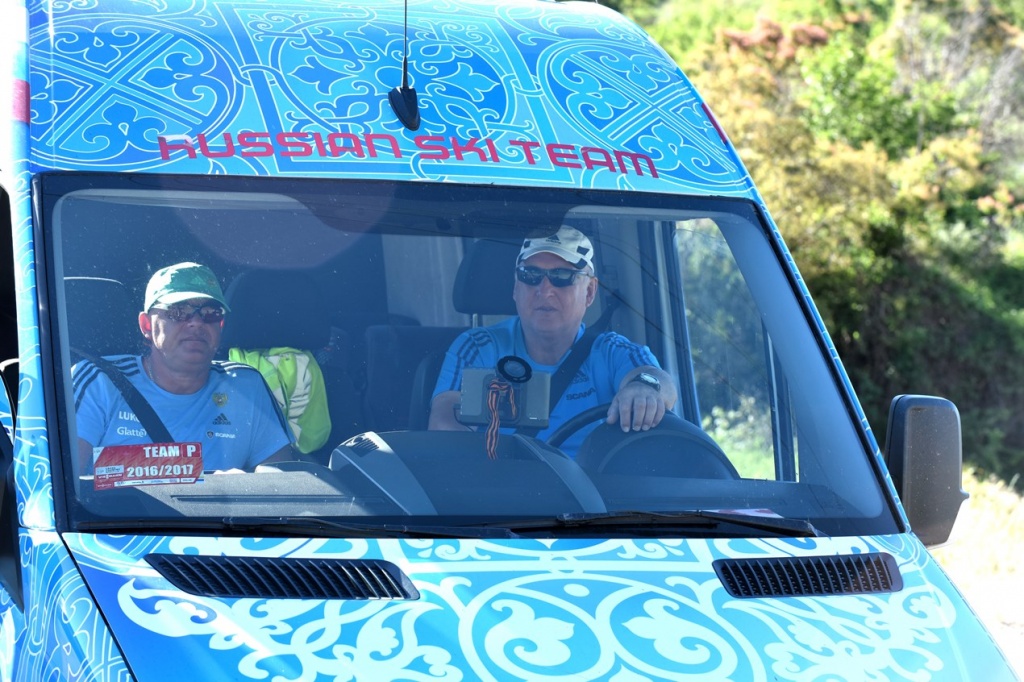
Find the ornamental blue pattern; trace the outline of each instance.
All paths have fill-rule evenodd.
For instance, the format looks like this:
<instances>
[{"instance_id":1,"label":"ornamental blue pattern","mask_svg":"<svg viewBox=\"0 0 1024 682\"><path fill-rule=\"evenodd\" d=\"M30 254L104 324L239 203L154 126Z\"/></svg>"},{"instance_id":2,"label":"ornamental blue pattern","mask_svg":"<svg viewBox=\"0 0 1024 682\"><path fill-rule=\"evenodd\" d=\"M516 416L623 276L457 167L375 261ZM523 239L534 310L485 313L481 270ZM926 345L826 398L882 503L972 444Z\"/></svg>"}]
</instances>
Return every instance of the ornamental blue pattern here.
<instances>
[{"instance_id":1,"label":"ornamental blue pattern","mask_svg":"<svg viewBox=\"0 0 1024 682\"><path fill-rule=\"evenodd\" d=\"M541 181L554 185L747 195L753 190L745 170L712 127L693 88L667 55L637 27L605 21L603 7L580 5L571 12L554 12L544 3L511 3L496 11L489 3L445 2L458 21L426 2L409 3L410 80L419 92L423 126L416 133L405 129L388 106L387 91L400 83L404 40L402 3L381 1L340 8L336 3L284 1L250 6L223 2L94 2L54 3L52 23L43 11L32 12L31 47L52 55L52 60L32 65L32 169L133 170L320 176L400 177L516 183Z\"/></svg>"},{"instance_id":2,"label":"ornamental blue pattern","mask_svg":"<svg viewBox=\"0 0 1024 682\"><path fill-rule=\"evenodd\" d=\"M4 618L20 619L24 628L18 633L22 641L17 649L7 652L16 670L18 680L72 679L84 682L118 681L131 679L118 650L106 627L81 573L77 570L67 548L55 532L26 532L21 539L22 562L33 567L26 574L28 581L24 589L30 609L22 617L17 609L11 609Z\"/></svg>"},{"instance_id":3,"label":"ornamental blue pattern","mask_svg":"<svg viewBox=\"0 0 1024 682\"><path fill-rule=\"evenodd\" d=\"M445 540L333 540L127 537L69 535L69 546L140 679L173 681L198 668L214 679L408 679L437 680L588 679L666 680L691 675L701 679L818 680L842 670L847 679L958 679L961 673L949 659L951 627L956 626L960 646L988 636L974 624L962 601L947 596L948 582L926 552L899 537L780 540L517 540L500 542ZM419 601L372 601L213 599L181 593L142 559L153 552L239 556L386 559L407 573L422 595ZM890 595L739 600L728 595L710 565L717 558L851 554L885 551L898 557L905 589Z\"/></svg>"}]
</instances>

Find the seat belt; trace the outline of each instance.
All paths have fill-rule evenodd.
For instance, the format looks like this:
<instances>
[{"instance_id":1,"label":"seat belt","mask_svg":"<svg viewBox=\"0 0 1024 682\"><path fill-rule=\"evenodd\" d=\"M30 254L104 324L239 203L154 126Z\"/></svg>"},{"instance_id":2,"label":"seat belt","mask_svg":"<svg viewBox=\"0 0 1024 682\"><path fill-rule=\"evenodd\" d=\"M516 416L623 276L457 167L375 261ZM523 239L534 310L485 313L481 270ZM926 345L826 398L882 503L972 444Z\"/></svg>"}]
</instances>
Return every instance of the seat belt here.
<instances>
[{"instance_id":1,"label":"seat belt","mask_svg":"<svg viewBox=\"0 0 1024 682\"><path fill-rule=\"evenodd\" d=\"M175 441L155 411L145 398L120 370L112 363L104 359L76 349L70 349L74 352L91 362L108 377L124 398L153 442L158 443L171 443Z\"/></svg>"},{"instance_id":2,"label":"seat belt","mask_svg":"<svg viewBox=\"0 0 1024 682\"><path fill-rule=\"evenodd\" d=\"M583 335L573 346L568 356L552 376L550 385L549 412L553 409L565 392L584 361L589 355L597 336L604 332L608 326L612 315L622 300L618 295L614 295L609 305L595 323L585 331ZM515 433L535 437L542 429L534 427L516 429Z\"/></svg>"}]
</instances>

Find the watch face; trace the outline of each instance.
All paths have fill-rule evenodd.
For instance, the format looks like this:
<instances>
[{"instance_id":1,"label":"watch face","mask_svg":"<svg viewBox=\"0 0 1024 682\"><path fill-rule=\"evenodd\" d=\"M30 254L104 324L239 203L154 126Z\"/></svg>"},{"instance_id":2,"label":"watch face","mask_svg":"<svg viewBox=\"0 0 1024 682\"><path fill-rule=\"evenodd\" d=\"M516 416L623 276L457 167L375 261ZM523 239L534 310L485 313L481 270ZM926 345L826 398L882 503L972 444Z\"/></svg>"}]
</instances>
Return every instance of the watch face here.
<instances>
[{"instance_id":1,"label":"watch face","mask_svg":"<svg viewBox=\"0 0 1024 682\"><path fill-rule=\"evenodd\" d=\"M660 391L660 381L652 375L644 372L637 375L633 380L637 382L642 383L655 389Z\"/></svg>"}]
</instances>

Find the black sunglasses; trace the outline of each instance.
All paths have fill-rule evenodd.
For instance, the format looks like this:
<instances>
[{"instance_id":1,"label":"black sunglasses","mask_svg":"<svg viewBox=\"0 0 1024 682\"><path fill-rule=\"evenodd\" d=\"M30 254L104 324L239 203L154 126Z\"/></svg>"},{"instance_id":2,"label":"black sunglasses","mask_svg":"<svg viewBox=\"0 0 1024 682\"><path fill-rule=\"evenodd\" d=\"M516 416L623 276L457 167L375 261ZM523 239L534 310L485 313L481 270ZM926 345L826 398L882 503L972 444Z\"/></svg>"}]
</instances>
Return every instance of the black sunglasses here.
<instances>
[{"instance_id":1,"label":"black sunglasses","mask_svg":"<svg viewBox=\"0 0 1024 682\"><path fill-rule=\"evenodd\" d=\"M221 322L225 318L226 311L224 307L220 305L206 303L199 305L182 302L165 307L155 306L151 309L161 311L167 318L175 322L185 322L198 315L202 322L210 324Z\"/></svg>"},{"instance_id":2,"label":"black sunglasses","mask_svg":"<svg viewBox=\"0 0 1024 682\"><path fill-rule=\"evenodd\" d=\"M529 286L538 286L546 276L554 287L562 288L572 285L575 281L577 276L590 276L589 274L580 270L565 268L545 269L529 266L517 266L516 271L516 276L519 281Z\"/></svg>"},{"instance_id":3,"label":"black sunglasses","mask_svg":"<svg viewBox=\"0 0 1024 682\"><path fill-rule=\"evenodd\" d=\"M515 270L515 279L530 287L537 287L546 277L553 287L570 287L579 275L589 279L590 273L568 267L557 267L547 270L542 267L533 267L529 265L519 265Z\"/></svg>"}]
</instances>

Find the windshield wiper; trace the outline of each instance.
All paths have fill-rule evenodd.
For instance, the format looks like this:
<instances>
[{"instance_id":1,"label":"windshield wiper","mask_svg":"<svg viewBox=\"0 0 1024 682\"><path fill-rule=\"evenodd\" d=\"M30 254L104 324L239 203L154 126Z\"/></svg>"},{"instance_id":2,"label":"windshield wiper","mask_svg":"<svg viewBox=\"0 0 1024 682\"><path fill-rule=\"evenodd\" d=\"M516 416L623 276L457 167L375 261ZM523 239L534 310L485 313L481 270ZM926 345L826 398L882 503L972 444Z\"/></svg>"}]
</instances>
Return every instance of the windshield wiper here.
<instances>
[{"instance_id":1,"label":"windshield wiper","mask_svg":"<svg viewBox=\"0 0 1024 682\"><path fill-rule=\"evenodd\" d=\"M749 536L751 531L767 532L780 537L818 537L823 535L809 522L802 519L751 515L735 512L696 510L685 512L621 511L605 513L564 513L556 516L506 520L461 526L406 524L343 523L315 517L251 517L144 519L108 521L83 521L76 526L77 531L98 531L128 534L143 532L190 532L228 531L235 534L268 534L293 537L428 538L494 539L523 537L523 533L608 529L615 528L619 534L632 532L661 533L671 528L690 531L703 530L735 537Z\"/></svg>"},{"instance_id":2,"label":"windshield wiper","mask_svg":"<svg viewBox=\"0 0 1024 682\"><path fill-rule=\"evenodd\" d=\"M317 537L336 537L395 538L412 537L435 538L463 538L467 539L490 538L513 538L521 536L506 527L452 526L409 524L342 523L321 518L307 517L250 517L235 518L229 517L224 520L227 527L234 531L255 532L283 532L292 536L320 534Z\"/></svg>"},{"instance_id":3,"label":"windshield wiper","mask_svg":"<svg viewBox=\"0 0 1024 682\"><path fill-rule=\"evenodd\" d=\"M233 533L265 533L277 536L342 538L347 537L372 538L396 538L411 537L476 539L483 538L513 538L521 537L509 528L494 526L438 526L411 524L342 523L315 517L226 517L219 519L172 518L168 519L141 519L109 521L84 521L77 524L75 531L97 531L133 534L142 531L149 533L162 531L172 533L186 531L229 531Z\"/></svg>"},{"instance_id":4,"label":"windshield wiper","mask_svg":"<svg viewBox=\"0 0 1024 682\"><path fill-rule=\"evenodd\" d=\"M751 529L783 537L819 537L824 535L809 522L799 519L707 510L680 512L622 511L603 513L564 513L556 516L498 522L486 525L502 526L513 532L548 530L618 528L622 531L631 531L659 529L663 530L669 527L691 530L704 529L736 537L748 536Z\"/></svg>"}]
</instances>

